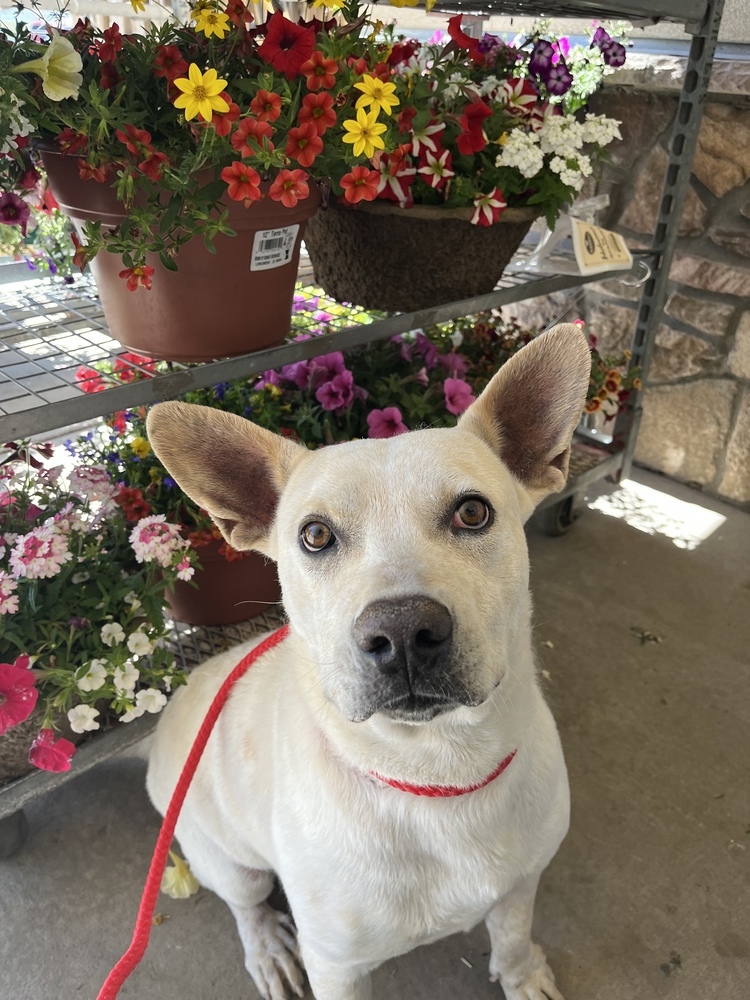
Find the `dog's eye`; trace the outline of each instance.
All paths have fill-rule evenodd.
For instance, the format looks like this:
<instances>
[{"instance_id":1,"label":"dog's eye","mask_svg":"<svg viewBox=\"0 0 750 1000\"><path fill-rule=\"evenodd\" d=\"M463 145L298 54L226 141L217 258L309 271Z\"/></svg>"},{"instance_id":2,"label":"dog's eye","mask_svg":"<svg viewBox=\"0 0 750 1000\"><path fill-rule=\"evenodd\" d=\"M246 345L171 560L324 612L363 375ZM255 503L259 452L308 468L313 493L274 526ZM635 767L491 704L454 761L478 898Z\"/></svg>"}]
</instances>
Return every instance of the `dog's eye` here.
<instances>
[{"instance_id":1,"label":"dog's eye","mask_svg":"<svg viewBox=\"0 0 750 1000\"><path fill-rule=\"evenodd\" d=\"M455 510L452 521L453 526L458 528L475 530L485 528L491 520L491 510L488 504L482 499L478 497L470 497L462 500Z\"/></svg>"},{"instance_id":2,"label":"dog's eye","mask_svg":"<svg viewBox=\"0 0 750 1000\"><path fill-rule=\"evenodd\" d=\"M328 547L335 541L335 537L331 528L323 522L317 521L313 521L305 524L302 528L300 534L301 542L306 549L313 552L318 552Z\"/></svg>"}]
</instances>

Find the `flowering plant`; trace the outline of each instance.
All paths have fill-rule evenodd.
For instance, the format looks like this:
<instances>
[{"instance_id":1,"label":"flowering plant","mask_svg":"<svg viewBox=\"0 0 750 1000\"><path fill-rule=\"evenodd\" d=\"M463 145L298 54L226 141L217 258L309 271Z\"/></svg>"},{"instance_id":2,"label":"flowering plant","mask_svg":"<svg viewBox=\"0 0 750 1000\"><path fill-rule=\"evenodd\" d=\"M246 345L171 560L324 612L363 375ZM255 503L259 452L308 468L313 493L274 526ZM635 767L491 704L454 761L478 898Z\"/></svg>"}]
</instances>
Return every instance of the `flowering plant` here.
<instances>
[{"instance_id":1,"label":"flowering plant","mask_svg":"<svg viewBox=\"0 0 750 1000\"><path fill-rule=\"evenodd\" d=\"M105 470L99 466L67 468L51 462L54 452L50 446L9 445L0 468L0 736L39 709L38 734L30 746L30 763L48 770L69 770L74 747L70 741L53 735L62 720L72 732L80 734L100 729L108 714L126 723L146 712L160 712L171 687L185 680L164 642L167 632L162 606L164 590L177 579L191 579L194 557L177 530L161 516L148 516L130 524L114 501L114 491Z\"/></svg>"}]
</instances>

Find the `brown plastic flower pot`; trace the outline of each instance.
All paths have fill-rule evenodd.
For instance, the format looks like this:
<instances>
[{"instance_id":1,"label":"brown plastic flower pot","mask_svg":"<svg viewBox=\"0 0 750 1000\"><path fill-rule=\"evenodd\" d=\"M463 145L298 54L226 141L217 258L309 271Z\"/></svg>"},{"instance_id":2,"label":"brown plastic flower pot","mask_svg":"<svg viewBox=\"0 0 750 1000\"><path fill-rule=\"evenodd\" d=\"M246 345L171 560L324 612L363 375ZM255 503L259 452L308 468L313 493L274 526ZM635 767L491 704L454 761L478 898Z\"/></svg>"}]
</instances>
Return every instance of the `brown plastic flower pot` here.
<instances>
[{"instance_id":1,"label":"brown plastic flower pot","mask_svg":"<svg viewBox=\"0 0 750 1000\"><path fill-rule=\"evenodd\" d=\"M179 269L176 273L164 268L156 255L148 255L148 265L154 268L151 289L139 288L131 292L119 274L125 267L119 255L100 252L90 264L110 332L124 347L154 358L187 362L239 355L279 344L290 333L292 305L301 243L307 221L320 203L317 188L311 186L309 197L290 210L266 196L246 209L242 203L227 198L223 204L229 213L228 224L238 234L233 237L219 235L214 242L216 254L209 253L200 237L192 240L180 249L176 262ZM45 147L40 153L54 197L82 235L84 223L101 221L105 228L115 228L128 216L123 205L117 201L109 184L79 179L77 158Z\"/></svg>"},{"instance_id":2,"label":"brown plastic flower pot","mask_svg":"<svg viewBox=\"0 0 750 1000\"><path fill-rule=\"evenodd\" d=\"M305 240L317 283L335 300L357 304L368 309L408 312L491 292L538 214L534 208L507 208L495 225L484 227L471 224L472 208L446 209L436 206L416 206L406 210L379 200L350 208L337 204L318 212L308 223Z\"/></svg>"},{"instance_id":3,"label":"brown plastic flower pot","mask_svg":"<svg viewBox=\"0 0 750 1000\"><path fill-rule=\"evenodd\" d=\"M197 588L187 582L176 581L174 587L166 590L166 602L175 620L193 625L227 625L246 621L280 602L281 594L275 564L256 553L245 553L241 559L229 561L220 553L221 542L213 541L198 548L197 552L202 568L197 570L193 578Z\"/></svg>"}]
</instances>

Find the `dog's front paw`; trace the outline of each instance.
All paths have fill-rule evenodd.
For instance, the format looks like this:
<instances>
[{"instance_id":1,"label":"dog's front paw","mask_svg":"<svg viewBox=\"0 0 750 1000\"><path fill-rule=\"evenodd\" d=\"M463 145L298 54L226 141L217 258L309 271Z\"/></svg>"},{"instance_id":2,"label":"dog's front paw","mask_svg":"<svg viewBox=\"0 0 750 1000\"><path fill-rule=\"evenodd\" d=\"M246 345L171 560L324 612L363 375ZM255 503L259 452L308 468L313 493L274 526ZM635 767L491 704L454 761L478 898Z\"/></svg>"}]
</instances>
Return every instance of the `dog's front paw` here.
<instances>
[{"instance_id":1,"label":"dog's front paw","mask_svg":"<svg viewBox=\"0 0 750 1000\"><path fill-rule=\"evenodd\" d=\"M533 943L532 948L531 960L528 964L528 972L522 975L503 975L490 964L490 981L499 981L502 985L506 1000L565 1000L555 984L554 975L548 965L542 949L537 945Z\"/></svg>"},{"instance_id":2,"label":"dog's front paw","mask_svg":"<svg viewBox=\"0 0 750 1000\"><path fill-rule=\"evenodd\" d=\"M304 997L304 979L294 925L287 915L279 912L264 903L253 909L252 926L248 935L242 935L245 948L245 965L263 1000L289 1000L288 987L299 997Z\"/></svg>"}]
</instances>

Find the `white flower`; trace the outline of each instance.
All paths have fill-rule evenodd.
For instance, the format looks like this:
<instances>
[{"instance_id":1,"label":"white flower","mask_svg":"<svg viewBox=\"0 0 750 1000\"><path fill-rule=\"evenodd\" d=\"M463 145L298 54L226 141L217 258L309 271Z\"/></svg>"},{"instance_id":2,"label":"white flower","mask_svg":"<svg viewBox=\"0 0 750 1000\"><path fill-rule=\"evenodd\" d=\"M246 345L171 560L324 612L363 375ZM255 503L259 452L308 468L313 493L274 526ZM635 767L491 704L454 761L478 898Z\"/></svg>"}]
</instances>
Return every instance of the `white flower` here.
<instances>
[{"instance_id":1,"label":"white flower","mask_svg":"<svg viewBox=\"0 0 750 1000\"><path fill-rule=\"evenodd\" d=\"M16 580L11 577L3 571L0 571L0 615L11 614L17 613L19 609L19 598L15 592L18 586Z\"/></svg>"},{"instance_id":2,"label":"white flower","mask_svg":"<svg viewBox=\"0 0 750 1000\"><path fill-rule=\"evenodd\" d=\"M92 659L90 663L86 666L85 671L80 678L76 678L76 684L79 690L83 692L90 692L98 689L105 683L107 675L106 661L102 659Z\"/></svg>"},{"instance_id":3,"label":"white flower","mask_svg":"<svg viewBox=\"0 0 750 1000\"><path fill-rule=\"evenodd\" d=\"M136 708L153 714L157 714L163 709L167 702L167 698L165 694L157 689L153 688L138 691L135 698Z\"/></svg>"},{"instance_id":4,"label":"white flower","mask_svg":"<svg viewBox=\"0 0 750 1000\"><path fill-rule=\"evenodd\" d=\"M458 349L462 345L464 338L463 334L459 331L455 331L454 333L450 335L450 340L454 349Z\"/></svg>"},{"instance_id":5,"label":"white flower","mask_svg":"<svg viewBox=\"0 0 750 1000\"><path fill-rule=\"evenodd\" d=\"M33 73L41 77L43 91L50 100L59 101L69 97L77 98L83 81L81 57L69 40L50 28L52 37L41 58L23 63L11 68L10 73Z\"/></svg>"},{"instance_id":6,"label":"white flower","mask_svg":"<svg viewBox=\"0 0 750 1000\"><path fill-rule=\"evenodd\" d=\"M18 536L10 553L9 560L11 570L16 578L43 579L54 577L60 572L62 565L72 559L72 554L68 548L68 538L53 524L46 524L32 529L27 534Z\"/></svg>"},{"instance_id":7,"label":"white flower","mask_svg":"<svg viewBox=\"0 0 750 1000\"><path fill-rule=\"evenodd\" d=\"M138 656L146 656L152 652L153 647L151 642L147 636L141 631L135 631L127 638L127 646L131 653Z\"/></svg>"},{"instance_id":8,"label":"white flower","mask_svg":"<svg viewBox=\"0 0 750 1000\"><path fill-rule=\"evenodd\" d=\"M90 579L90 574L87 570L73 574L71 578L72 583L75 585L86 582Z\"/></svg>"},{"instance_id":9,"label":"white flower","mask_svg":"<svg viewBox=\"0 0 750 1000\"><path fill-rule=\"evenodd\" d=\"M140 520L132 530L129 537L138 562L150 562L154 561L164 568L170 567L175 552L188 549L189 543L181 535L179 526L167 523L164 515L151 515Z\"/></svg>"},{"instance_id":10,"label":"white flower","mask_svg":"<svg viewBox=\"0 0 750 1000\"><path fill-rule=\"evenodd\" d=\"M121 723L129 723L142 716L145 710L143 708L135 707L131 707L128 711L124 713L118 718Z\"/></svg>"},{"instance_id":11,"label":"white flower","mask_svg":"<svg viewBox=\"0 0 750 1000\"><path fill-rule=\"evenodd\" d=\"M124 596L124 601L130 608L133 614L143 606L138 596L133 590Z\"/></svg>"},{"instance_id":12,"label":"white flower","mask_svg":"<svg viewBox=\"0 0 750 1000\"><path fill-rule=\"evenodd\" d=\"M105 468L98 466L83 466L75 468L69 475L69 487L72 492L87 501L95 501L110 505L117 490L113 485Z\"/></svg>"},{"instance_id":13,"label":"white flower","mask_svg":"<svg viewBox=\"0 0 750 1000\"><path fill-rule=\"evenodd\" d=\"M132 662L128 661L122 666L115 668L113 675L114 686L117 692L123 694L132 694L140 675L139 671Z\"/></svg>"},{"instance_id":14,"label":"white flower","mask_svg":"<svg viewBox=\"0 0 750 1000\"><path fill-rule=\"evenodd\" d=\"M586 143L592 143L601 146L608 145L614 138L622 139L619 127L620 122L602 115L587 114L582 125L583 138Z\"/></svg>"},{"instance_id":15,"label":"white flower","mask_svg":"<svg viewBox=\"0 0 750 1000\"><path fill-rule=\"evenodd\" d=\"M527 133L519 129L513 129L507 136L496 161L496 165L516 168L525 178L530 178L536 175L544 166L544 157L539 145L539 133Z\"/></svg>"},{"instance_id":16,"label":"white flower","mask_svg":"<svg viewBox=\"0 0 750 1000\"><path fill-rule=\"evenodd\" d=\"M174 899L185 899L198 892L200 886L197 880L190 870L188 863L170 850L169 854L174 866L169 866L165 869L160 886L162 892Z\"/></svg>"},{"instance_id":17,"label":"white flower","mask_svg":"<svg viewBox=\"0 0 750 1000\"><path fill-rule=\"evenodd\" d=\"M112 622L104 625L101 630L101 639L104 644L111 647L121 643L125 640L125 631L120 623Z\"/></svg>"},{"instance_id":18,"label":"white flower","mask_svg":"<svg viewBox=\"0 0 750 1000\"><path fill-rule=\"evenodd\" d=\"M99 729L101 725L96 721L99 711L90 706L81 704L74 707L67 712L68 721L73 732L81 734L82 733Z\"/></svg>"}]
</instances>

